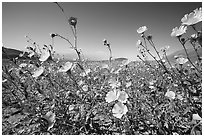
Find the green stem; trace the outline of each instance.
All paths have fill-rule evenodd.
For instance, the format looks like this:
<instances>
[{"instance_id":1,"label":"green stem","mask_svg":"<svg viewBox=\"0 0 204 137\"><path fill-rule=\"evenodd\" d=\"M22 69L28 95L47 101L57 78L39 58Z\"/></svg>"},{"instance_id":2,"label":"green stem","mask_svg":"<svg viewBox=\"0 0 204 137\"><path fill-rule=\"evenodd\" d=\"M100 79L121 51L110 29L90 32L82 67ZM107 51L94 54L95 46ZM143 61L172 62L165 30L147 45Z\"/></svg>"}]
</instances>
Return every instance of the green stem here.
<instances>
[{"instance_id":1,"label":"green stem","mask_svg":"<svg viewBox=\"0 0 204 137\"><path fill-rule=\"evenodd\" d=\"M200 70L193 64L188 55L187 50L185 46L185 43L181 43L183 42L179 39L181 38L178 38L179 41L183 47L186 54L187 58L193 67L201 74Z\"/></svg>"}]
</instances>

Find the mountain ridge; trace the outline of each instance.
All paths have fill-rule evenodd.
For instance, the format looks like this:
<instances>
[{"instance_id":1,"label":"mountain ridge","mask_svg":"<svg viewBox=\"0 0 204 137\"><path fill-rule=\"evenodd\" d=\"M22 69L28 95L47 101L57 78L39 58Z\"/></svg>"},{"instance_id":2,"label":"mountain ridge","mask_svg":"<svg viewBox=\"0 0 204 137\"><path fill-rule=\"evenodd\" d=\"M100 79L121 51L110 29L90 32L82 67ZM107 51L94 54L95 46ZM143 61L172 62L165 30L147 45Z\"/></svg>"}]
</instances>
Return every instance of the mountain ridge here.
<instances>
[{"instance_id":1,"label":"mountain ridge","mask_svg":"<svg viewBox=\"0 0 204 137\"><path fill-rule=\"evenodd\" d=\"M23 51L17 49L2 47L2 59L13 58L19 57L19 54L23 53ZM175 60L174 56L178 56L181 55L185 57L186 55L185 50L183 49L170 54L170 55L167 56L169 61L174 64ZM192 62L195 62L197 59L197 55L195 51L193 50L195 49L189 48L191 49L187 49L187 51ZM55 55L56 58L60 58L64 57L64 59L69 60L74 60L75 57L78 57L74 54L68 54L64 55L60 54ZM115 61L119 61L128 60L127 58L123 57L120 57L112 59ZM106 60L95 58L97 59L87 59L90 61L108 61L108 59ZM202 57L202 50L198 50L198 55ZM23 57L24 59L28 59L27 57ZM26 54L28 54L27 52ZM94 58L93 56L92 58Z\"/></svg>"}]
</instances>

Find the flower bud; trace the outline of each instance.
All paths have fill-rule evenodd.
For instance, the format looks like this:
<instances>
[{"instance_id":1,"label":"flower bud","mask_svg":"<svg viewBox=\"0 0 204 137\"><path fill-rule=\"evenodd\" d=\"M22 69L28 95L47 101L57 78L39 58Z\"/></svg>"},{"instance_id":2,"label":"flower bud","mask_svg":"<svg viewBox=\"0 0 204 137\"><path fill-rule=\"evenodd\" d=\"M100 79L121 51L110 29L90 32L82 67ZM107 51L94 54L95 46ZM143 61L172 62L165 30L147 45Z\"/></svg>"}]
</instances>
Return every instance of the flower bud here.
<instances>
[{"instance_id":1,"label":"flower bud","mask_svg":"<svg viewBox=\"0 0 204 137\"><path fill-rule=\"evenodd\" d=\"M152 40L152 35L148 35L147 38L147 40Z\"/></svg>"},{"instance_id":2,"label":"flower bud","mask_svg":"<svg viewBox=\"0 0 204 137\"><path fill-rule=\"evenodd\" d=\"M76 27L77 22L77 18L74 17L70 17L68 21L71 26Z\"/></svg>"},{"instance_id":3,"label":"flower bud","mask_svg":"<svg viewBox=\"0 0 204 137\"><path fill-rule=\"evenodd\" d=\"M52 33L50 34L51 38L53 38L58 35L54 33Z\"/></svg>"},{"instance_id":4,"label":"flower bud","mask_svg":"<svg viewBox=\"0 0 204 137\"><path fill-rule=\"evenodd\" d=\"M185 38L182 38L180 39L183 44L185 44Z\"/></svg>"},{"instance_id":5,"label":"flower bud","mask_svg":"<svg viewBox=\"0 0 204 137\"><path fill-rule=\"evenodd\" d=\"M137 45L142 45L142 44L141 40L138 40L137 43Z\"/></svg>"},{"instance_id":6,"label":"flower bud","mask_svg":"<svg viewBox=\"0 0 204 137\"><path fill-rule=\"evenodd\" d=\"M104 46L105 45L107 45L107 40L105 38L103 41Z\"/></svg>"}]
</instances>

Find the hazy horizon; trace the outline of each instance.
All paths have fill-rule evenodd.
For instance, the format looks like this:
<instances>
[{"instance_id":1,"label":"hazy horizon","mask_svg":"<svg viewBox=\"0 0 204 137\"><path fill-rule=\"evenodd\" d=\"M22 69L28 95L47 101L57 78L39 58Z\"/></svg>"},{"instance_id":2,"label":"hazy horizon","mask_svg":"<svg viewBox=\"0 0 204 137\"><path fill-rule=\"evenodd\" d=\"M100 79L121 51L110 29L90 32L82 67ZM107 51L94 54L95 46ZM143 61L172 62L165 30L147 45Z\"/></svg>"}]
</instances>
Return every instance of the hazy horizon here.
<instances>
[{"instance_id":1,"label":"hazy horizon","mask_svg":"<svg viewBox=\"0 0 204 137\"><path fill-rule=\"evenodd\" d=\"M174 27L179 27L181 23L181 19L184 15L193 11L193 10L202 6L202 2L123 2L58 2L64 9L67 16L75 16L78 20L77 26L78 42L78 47L82 49L85 57L107 59L109 55L108 49L103 44L103 39L105 38L110 42L114 58L122 57L137 60L138 50L136 44L137 40L142 40L140 36L137 32L137 29L142 26L147 26L148 28L147 34L152 34L153 38L158 50L162 47L169 45L170 49L168 55L182 48L177 39L170 36L171 32ZM57 5L51 2L2 2L2 40L3 46L21 50L25 50L25 46L29 45L26 41L25 35L27 35L33 39L37 43L41 46L45 44L51 44L51 40L50 33L57 33L69 38L73 43L73 38L71 30L65 18ZM76 54L69 47L69 45L63 40L59 38L56 38L54 48L58 54ZM188 33L193 33L193 31L189 28Z\"/></svg>"}]
</instances>

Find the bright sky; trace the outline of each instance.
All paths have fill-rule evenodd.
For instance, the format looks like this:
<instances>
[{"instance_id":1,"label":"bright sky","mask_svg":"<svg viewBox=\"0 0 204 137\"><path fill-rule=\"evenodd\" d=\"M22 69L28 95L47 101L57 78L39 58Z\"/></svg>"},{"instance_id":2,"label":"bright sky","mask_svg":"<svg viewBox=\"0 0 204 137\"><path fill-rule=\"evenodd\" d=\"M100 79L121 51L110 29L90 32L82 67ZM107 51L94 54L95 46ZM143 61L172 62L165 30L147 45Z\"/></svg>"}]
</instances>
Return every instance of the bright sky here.
<instances>
[{"instance_id":1,"label":"bright sky","mask_svg":"<svg viewBox=\"0 0 204 137\"><path fill-rule=\"evenodd\" d=\"M111 2L97 2L93 3L89 2L79 2L75 3L67 2L64 3L59 3L64 9L67 16L73 16L78 18L77 30L78 38L78 46L84 52L85 56L94 58L107 59L108 55L108 49L103 44L103 39L105 38L110 42L114 57L126 57L132 59L137 59L138 50L136 44L137 40L142 40L136 30L140 27L146 25L148 28L147 34L153 34L153 39L158 49L169 44L170 47L169 54L183 48L178 41L170 36L172 29L181 25L181 18L186 14L202 6L202 2L197 2L189 3L185 2L181 3L175 2L172 3L166 2L159 3L155 2ZM26 41L25 35L27 35L40 45L47 44L51 44L51 40L50 33L57 33L69 38L73 43L73 38L71 30L65 18L57 5L51 2L42 3L38 2L31 3L21 2L2 2L2 42L4 46L17 49L24 50L26 45L30 45ZM69 47L68 43L58 37L55 41L55 49L57 53L70 54L74 53ZM190 28L187 32L194 33Z\"/></svg>"}]
</instances>

